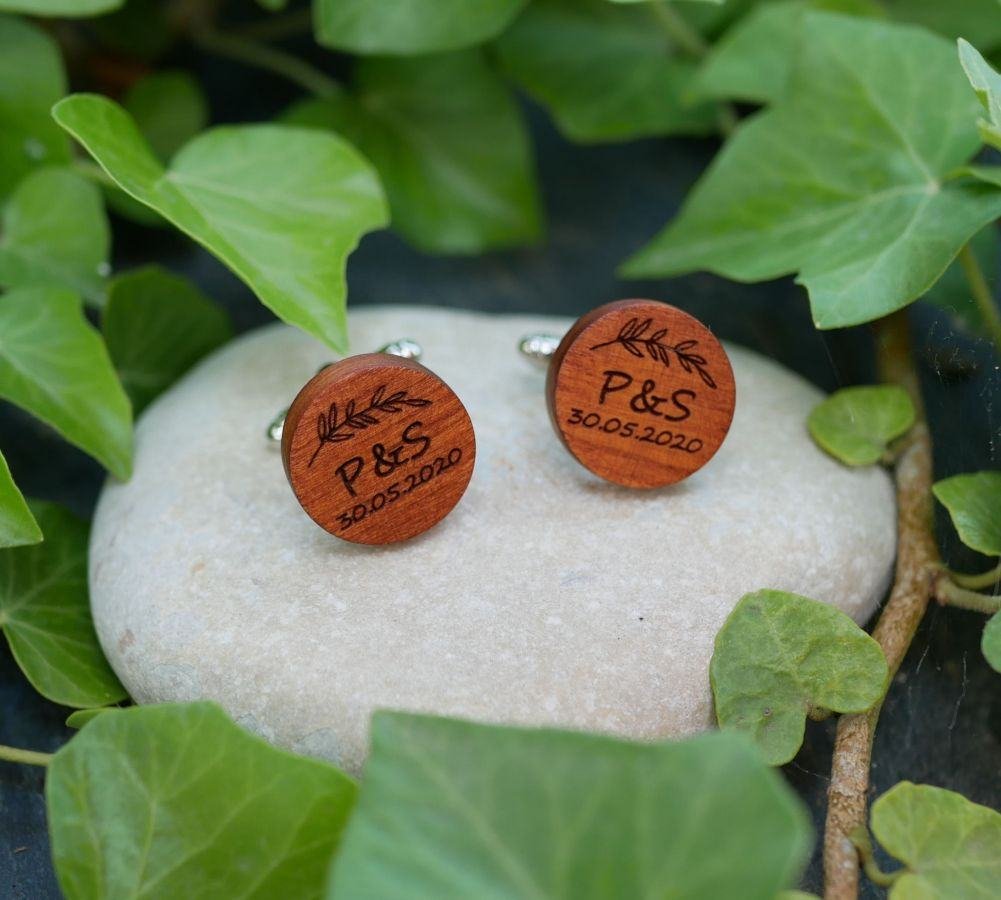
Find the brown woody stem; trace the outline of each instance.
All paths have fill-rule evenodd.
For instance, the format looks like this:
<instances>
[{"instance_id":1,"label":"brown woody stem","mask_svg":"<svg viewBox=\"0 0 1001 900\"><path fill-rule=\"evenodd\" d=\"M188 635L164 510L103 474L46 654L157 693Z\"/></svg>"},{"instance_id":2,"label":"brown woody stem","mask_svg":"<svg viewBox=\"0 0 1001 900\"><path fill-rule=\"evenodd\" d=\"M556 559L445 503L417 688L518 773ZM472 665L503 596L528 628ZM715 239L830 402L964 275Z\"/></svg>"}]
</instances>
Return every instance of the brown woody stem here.
<instances>
[{"instance_id":1,"label":"brown woody stem","mask_svg":"<svg viewBox=\"0 0 1001 900\"><path fill-rule=\"evenodd\" d=\"M931 599L936 575L941 565L932 530L932 460L931 443L911 350L906 315L902 310L878 322L878 356L883 380L903 386L909 392L917 412L917 419L898 457L895 474L898 515L898 551L893 588L872 634L886 656L892 679L903 660ZM867 713L841 716L838 723L828 798L829 802L824 841L825 900L856 900L858 893L859 857L851 836L865 826L873 735L883 700Z\"/></svg>"}]
</instances>

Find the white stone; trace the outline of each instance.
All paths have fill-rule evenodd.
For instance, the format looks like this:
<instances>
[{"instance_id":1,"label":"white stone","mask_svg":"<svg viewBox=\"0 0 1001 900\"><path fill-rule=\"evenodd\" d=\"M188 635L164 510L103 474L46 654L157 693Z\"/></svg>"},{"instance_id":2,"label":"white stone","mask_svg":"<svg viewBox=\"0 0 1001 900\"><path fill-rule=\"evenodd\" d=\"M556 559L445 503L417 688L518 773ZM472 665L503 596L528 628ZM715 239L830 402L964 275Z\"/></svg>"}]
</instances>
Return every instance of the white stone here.
<instances>
[{"instance_id":1,"label":"white stone","mask_svg":"<svg viewBox=\"0 0 1001 900\"><path fill-rule=\"evenodd\" d=\"M544 402L543 374L518 357L515 342L528 330L566 330L565 319L487 315L411 306L352 310L351 345L364 352L396 338L411 337L425 345L425 362L457 390L477 427L478 456L471 486L455 511L437 528L406 544L372 549L339 541L316 527L299 508L287 484L278 451L263 438L267 422L330 355L326 348L290 328L275 325L242 337L203 363L149 409L138 425L134 475L127 484L109 483L101 497L92 532L90 580L96 626L109 660L139 703L212 698L246 726L278 744L359 769L367 751L367 723L374 708L388 707L496 722L561 726L650 739L702 730L713 722L707 670L715 634L736 601L746 592L767 587L794 591L835 604L861 622L869 616L886 588L896 545L891 481L879 469L849 470L815 449L804 421L821 394L804 380L744 348L729 347L739 393L733 428L718 455L689 481L655 492L630 491L601 482L574 462L552 433Z\"/></svg>"}]
</instances>

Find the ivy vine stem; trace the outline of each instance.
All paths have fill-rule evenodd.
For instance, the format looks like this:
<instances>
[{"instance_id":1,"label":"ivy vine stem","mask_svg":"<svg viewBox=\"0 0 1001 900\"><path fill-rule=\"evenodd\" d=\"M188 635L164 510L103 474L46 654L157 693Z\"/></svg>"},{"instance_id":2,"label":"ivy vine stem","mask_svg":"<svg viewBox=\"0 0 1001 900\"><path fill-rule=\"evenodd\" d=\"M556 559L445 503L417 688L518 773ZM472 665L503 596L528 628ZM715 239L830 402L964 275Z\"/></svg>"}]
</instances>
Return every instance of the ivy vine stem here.
<instances>
[{"instance_id":1,"label":"ivy vine stem","mask_svg":"<svg viewBox=\"0 0 1001 900\"><path fill-rule=\"evenodd\" d=\"M650 8L663 30L676 45L687 54L696 58L703 58L710 49L709 45L699 33L679 14L670 0L657 0Z\"/></svg>"},{"instance_id":2,"label":"ivy vine stem","mask_svg":"<svg viewBox=\"0 0 1001 900\"><path fill-rule=\"evenodd\" d=\"M1001 562L992 569L986 572L973 574L962 573L946 570L951 580L961 587L976 590L991 588L1001 583Z\"/></svg>"},{"instance_id":3,"label":"ivy vine stem","mask_svg":"<svg viewBox=\"0 0 1001 900\"><path fill-rule=\"evenodd\" d=\"M870 881L882 887L891 887L899 878L904 871L885 872L880 869L874 855L871 837L867 828L863 826L855 830L850 837L862 862L864 870Z\"/></svg>"},{"instance_id":4,"label":"ivy vine stem","mask_svg":"<svg viewBox=\"0 0 1001 900\"><path fill-rule=\"evenodd\" d=\"M258 41L278 41L293 37L310 30L313 22L313 11L311 7L307 7L279 15L273 15L246 25L233 27L229 31L247 39Z\"/></svg>"},{"instance_id":5,"label":"ivy vine stem","mask_svg":"<svg viewBox=\"0 0 1001 900\"><path fill-rule=\"evenodd\" d=\"M974 299L994 342L997 354L1001 358L1001 313L994 301L993 294L980 265L968 242L960 252L958 257Z\"/></svg>"},{"instance_id":6,"label":"ivy vine stem","mask_svg":"<svg viewBox=\"0 0 1001 900\"><path fill-rule=\"evenodd\" d=\"M339 82L305 61L289 53L240 36L222 33L210 28L193 30L191 37L193 42L206 52L278 74L318 97L331 97L342 93L342 88Z\"/></svg>"},{"instance_id":7,"label":"ivy vine stem","mask_svg":"<svg viewBox=\"0 0 1001 900\"><path fill-rule=\"evenodd\" d=\"M1001 611L1001 596L985 594L959 586L946 576L941 576L936 580L935 594L936 598L940 603L982 613L993 614Z\"/></svg>"},{"instance_id":8,"label":"ivy vine stem","mask_svg":"<svg viewBox=\"0 0 1001 900\"><path fill-rule=\"evenodd\" d=\"M0 745L0 760L17 763L27 764L45 767L48 766L53 757L53 754L46 753L21 749L4 745Z\"/></svg>"},{"instance_id":9,"label":"ivy vine stem","mask_svg":"<svg viewBox=\"0 0 1001 900\"><path fill-rule=\"evenodd\" d=\"M901 664L932 597L936 575L942 567L933 534L932 447L914 361L906 312L902 310L877 322L877 355L883 381L903 386L910 394L917 418L903 445L894 470L898 511L898 550L893 587L872 634L885 654L891 676L887 687ZM844 715L838 721L833 758L823 850L826 900L856 900L858 895L859 857L851 835L866 824L867 800L873 736L882 705L882 698L868 713Z\"/></svg>"},{"instance_id":10,"label":"ivy vine stem","mask_svg":"<svg viewBox=\"0 0 1001 900\"><path fill-rule=\"evenodd\" d=\"M691 26L678 12L672 0L656 0L649 7L660 28L681 51L694 59L702 59L711 51L711 46L696 29ZM739 118L730 104L720 103L717 117L720 132L727 138L731 135L739 123Z\"/></svg>"}]
</instances>

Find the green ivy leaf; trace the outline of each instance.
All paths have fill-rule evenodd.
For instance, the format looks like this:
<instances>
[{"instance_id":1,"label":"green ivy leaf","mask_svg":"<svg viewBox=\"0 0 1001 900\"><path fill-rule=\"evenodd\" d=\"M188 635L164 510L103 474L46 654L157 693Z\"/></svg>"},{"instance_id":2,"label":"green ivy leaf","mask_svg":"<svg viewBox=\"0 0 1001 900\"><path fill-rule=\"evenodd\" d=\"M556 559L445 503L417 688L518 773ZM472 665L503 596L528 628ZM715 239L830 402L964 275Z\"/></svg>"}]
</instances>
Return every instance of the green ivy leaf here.
<instances>
[{"instance_id":1,"label":"green ivy leaf","mask_svg":"<svg viewBox=\"0 0 1001 900\"><path fill-rule=\"evenodd\" d=\"M954 40L962 36L974 38L985 48L992 49L1001 44L1001 18L998 14L999 7L998 0L962 0L946 3L941 0L880 0L888 13L899 20L918 24Z\"/></svg>"},{"instance_id":2,"label":"green ivy leaf","mask_svg":"<svg viewBox=\"0 0 1001 900\"><path fill-rule=\"evenodd\" d=\"M120 708L113 706L104 706L106 707L87 708L75 710L66 718L65 722L66 726L78 730L103 713L118 711Z\"/></svg>"},{"instance_id":3,"label":"green ivy leaf","mask_svg":"<svg viewBox=\"0 0 1001 900\"><path fill-rule=\"evenodd\" d=\"M974 473L956 475L936 482L933 487L934 496L947 508L956 531L965 545L988 556L1001 556L1001 471L982 471Z\"/></svg>"},{"instance_id":4,"label":"green ivy leaf","mask_svg":"<svg viewBox=\"0 0 1001 900\"><path fill-rule=\"evenodd\" d=\"M960 61L971 85L988 115L987 119L981 118L978 123L982 139L996 148L1001 148L1001 77L972 45L961 38L958 43Z\"/></svg>"},{"instance_id":5,"label":"green ivy leaf","mask_svg":"<svg viewBox=\"0 0 1001 900\"><path fill-rule=\"evenodd\" d=\"M153 266L129 272L113 280L109 286L107 303L102 318L102 328L109 353L132 403L136 415L199 360L231 337L232 331L227 315L185 279Z\"/></svg>"},{"instance_id":6,"label":"green ivy leaf","mask_svg":"<svg viewBox=\"0 0 1001 900\"><path fill-rule=\"evenodd\" d=\"M693 89L698 95L758 103L766 103L781 99L786 93L789 82L803 17L810 10L823 9L868 16L880 16L881 8L872 0L785 0L757 5L713 46L701 65L693 82Z\"/></svg>"},{"instance_id":7,"label":"green ivy leaf","mask_svg":"<svg viewBox=\"0 0 1001 900\"><path fill-rule=\"evenodd\" d=\"M158 159L165 164L187 142L203 130L208 122L207 102L196 80L184 71L164 71L151 74L136 82L124 99L123 107L134 119L138 128ZM132 221L151 227L164 227L169 225L161 215L117 187L106 187L106 194L109 206L117 213Z\"/></svg>"},{"instance_id":8,"label":"green ivy leaf","mask_svg":"<svg viewBox=\"0 0 1001 900\"><path fill-rule=\"evenodd\" d=\"M710 42L718 40L722 33L761 2L763 0L725 0L721 5L675 1L675 9L690 26L694 28Z\"/></svg>"},{"instance_id":9,"label":"green ivy leaf","mask_svg":"<svg viewBox=\"0 0 1001 900\"><path fill-rule=\"evenodd\" d=\"M995 671L1001 673L1001 613L995 613L988 621L983 632L981 645L982 653L987 661Z\"/></svg>"},{"instance_id":10,"label":"green ivy leaf","mask_svg":"<svg viewBox=\"0 0 1001 900\"><path fill-rule=\"evenodd\" d=\"M677 219L624 266L630 277L660 277L704 268L738 280L765 280L796 271L809 292L814 321L819 329L854 325L886 315L928 292L969 238L1001 213L1001 191L975 181L945 177L968 160L981 144L975 129L976 105L963 96L964 80L948 42L920 29L823 13L812 13L803 18L803 48L789 97L742 125L695 188Z\"/></svg>"},{"instance_id":11,"label":"green ivy leaf","mask_svg":"<svg viewBox=\"0 0 1001 900\"><path fill-rule=\"evenodd\" d=\"M0 236L0 286L9 287L47 286L68 288L94 301L103 299L104 279L109 270L110 232L99 189L66 168L44 168L31 173L15 189L4 208Z\"/></svg>"},{"instance_id":12,"label":"green ivy leaf","mask_svg":"<svg viewBox=\"0 0 1001 900\"><path fill-rule=\"evenodd\" d=\"M66 79L58 49L53 40L37 27L15 17L0 15L0 202L4 199L21 179L36 166L70 161L70 149L65 136L48 115L51 107L66 91Z\"/></svg>"},{"instance_id":13,"label":"green ivy leaf","mask_svg":"<svg viewBox=\"0 0 1001 900\"><path fill-rule=\"evenodd\" d=\"M207 102L197 81L185 71L162 71L147 76L135 83L124 98L123 106L133 119L159 160L166 162L186 143L204 129L208 122Z\"/></svg>"},{"instance_id":14,"label":"green ivy leaf","mask_svg":"<svg viewBox=\"0 0 1001 900\"><path fill-rule=\"evenodd\" d=\"M480 51L461 51L451 54L409 59L388 57L363 59L356 64L352 95L303 101L291 109L285 118L288 123L331 128L350 140L376 167L388 194L394 226L417 248L436 253L478 253L490 248L529 242L540 236L540 215L531 150L521 113L503 82L485 62Z\"/></svg>"},{"instance_id":15,"label":"green ivy leaf","mask_svg":"<svg viewBox=\"0 0 1001 900\"><path fill-rule=\"evenodd\" d=\"M372 748L358 804L333 867L328 897L420 900L445 897L736 897L767 900L795 880L810 846L810 830L804 811L789 789L742 738L714 733L678 743L632 743L581 733L494 727L453 720L380 712L372 720ZM713 865L692 865L701 859L713 859Z\"/></svg>"},{"instance_id":16,"label":"green ivy leaf","mask_svg":"<svg viewBox=\"0 0 1001 900\"><path fill-rule=\"evenodd\" d=\"M694 65L679 54L658 24L650 6L620 7L603 0L535 0L496 44L500 61L508 73L535 99L549 109L561 131L572 140L586 142L625 140L639 137L679 133L703 134L715 131L716 113L713 106L691 102L688 97Z\"/></svg>"},{"instance_id":17,"label":"green ivy leaf","mask_svg":"<svg viewBox=\"0 0 1001 900\"><path fill-rule=\"evenodd\" d=\"M624 4L658 2L664 2L664 0L610 0L610 2ZM722 5L726 0L681 0L681 2L698 2L709 3L715 5ZM672 0L672 2L678 2L678 0Z\"/></svg>"},{"instance_id":18,"label":"green ivy leaf","mask_svg":"<svg viewBox=\"0 0 1001 900\"><path fill-rule=\"evenodd\" d=\"M276 125L230 126L211 129L185 145L165 171L126 112L114 103L97 95L74 95L58 103L52 111L57 121L81 142L118 185L214 253L251 287L264 304L285 321L301 328L341 351L345 350L345 260L364 233L387 223L384 196L374 171L351 146L332 135Z\"/></svg>"},{"instance_id":19,"label":"green ivy leaf","mask_svg":"<svg viewBox=\"0 0 1001 900\"><path fill-rule=\"evenodd\" d=\"M815 442L828 453L847 465L866 466L879 462L886 452L890 442L906 433L914 423L915 413L912 401L904 389L895 385L849 387L839 390L814 407L808 418L808 428Z\"/></svg>"},{"instance_id":20,"label":"green ivy leaf","mask_svg":"<svg viewBox=\"0 0 1001 900\"><path fill-rule=\"evenodd\" d=\"M43 537L42 533L19 489L13 480L5 458L0 452L0 549L4 548L39 543Z\"/></svg>"},{"instance_id":21,"label":"green ivy leaf","mask_svg":"<svg viewBox=\"0 0 1001 900\"><path fill-rule=\"evenodd\" d=\"M953 900L992 900L997 897L999 861L1001 857L1001 813L973 803L956 793L936 787L901 782L877 799L872 807L871 824L873 834L890 854L904 863L908 869L894 883L889 895L890 900L927 900L938 897Z\"/></svg>"},{"instance_id":22,"label":"green ivy leaf","mask_svg":"<svg viewBox=\"0 0 1001 900\"><path fill-rule=\"evenodd\" d=\"M44 543L0 551L0 624L16 661L32 685L46 698L67 706L92 707L115 702L124 698L126 693L107 663L95 634L89 607L86 570L88 526L65 510L51 503L33 503L33 511L45 537Z\"/></svg>"},{"instance_id":23,"label":"green ivy leaf","mask_svg":"<svg viewBox=\"0 0 1001 900\"><path fill-rule=\"evenodd\" d=\"M329 47L361 54L383 54L404 55L421 54L465 48L490 39L502 31L528 0L479 0L474 4L464 0L314 0L314 25L318 42Z\"/></svg>"},{"instance_id":24,"label":"green ivy leaf","mask_svg":"<svg viewBox=\"0 0 1001 900\"><path fill-rule=\"evenodd\" d=\"M322 895L324 874L354 800L356 785L333 766L278 750L233 724L215 703L194 703L134 707L98 716L56 754L47 772L46 795L53 856L60 887L69 900L123 900L140 896L204 900L212 898L314 898Z\"/></svg>"},{"instance_id":25,"label":"green ivy leaf","mask_svg":"<svg viewBox=\"0 0 1001 900\"><path fill-rule=\"evenodd\" d=\"M34 16L44 17L81 18L93 16L119 8L126 0L0 0L0 10Z\"/></svg>"},{"instance_id":26,"label":"green ivy leaf","mask_svg":"<svg viewBox=\"0 0 1001 900\"><path fill-rule=\"evenodd\" d=\"M20 406L57 430L65 439L84 450L122 480L128 478L131 470L132 426L130 406L101 339L83 315L80 299L73 293L56 288L21 288L0 297L0 396Z\"/></svg>"},{"instance_id":27,"label":"green ivy leaf","mask_svg":"<svg viewBox=\"0 0 1001 900\"><path fill-rule=\"evenodd\" d=\"M730 614L716 638L709 674L720 727L744 732L756 742L768 763L779 766L793 759L802 744L807 713L816 708L848 713L864 712L881 698L888 678L887 662L880 646L847 615L826 604L784 591L764 590L745 595Z\"/></svg>"},{"instance_id":28,"label":"green ivy leaf","mask_svg":"<svg viewBox=\"0 0 1001 900\"><path fill-rule=\"evenodd\" d=\"M975 165L965 167L960 171L964 174L967 174L979 179L991 185L1001 188L1001 166L991 166Z\"/></svg>"},{"instance_id":29,"label":"green ivy leaf","mask_svg":"<svg viewBox=\"0 0 1001 900\"><path fill-rule=\"evenodd\" d=\"M991 332L973 295L960 262L954 261L939 280L922 299L948 313L954 327L971 334L989 337ZM1001 238L996 227L988 226L972 238L970 246L989 285L1001 281ZM1001 172L997 186L1001 187Z\"/></svg>"}]
</instances>

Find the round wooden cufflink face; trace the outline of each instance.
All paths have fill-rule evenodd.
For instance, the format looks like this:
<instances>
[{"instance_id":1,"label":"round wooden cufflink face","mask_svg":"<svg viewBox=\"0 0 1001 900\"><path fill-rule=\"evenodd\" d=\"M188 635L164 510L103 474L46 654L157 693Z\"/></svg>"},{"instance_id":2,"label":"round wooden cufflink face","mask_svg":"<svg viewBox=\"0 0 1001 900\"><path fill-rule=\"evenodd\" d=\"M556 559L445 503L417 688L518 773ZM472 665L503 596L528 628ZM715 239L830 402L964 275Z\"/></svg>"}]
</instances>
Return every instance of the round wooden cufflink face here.
<instances>
[{"instance_id":1,"label":"round wooden cufflink face","mask_svg":"<svg viewBox=\"0 0 1001 900\"><path fill-rule=\"evenodd\" d=\"M629 488L654 488L678 482L704 466L720 447L732 422L735 400L735 385L730 364L722 345L700 321L673 306L649 300L623 300L601 306L581 318L562 340L548 368L547 399L552 422L566 447L583 466L602 478Z\"/></svg>"},{"instance_id":2,"label":"round wooden cufflink face","mask_svg":"<svg viewBox=\"0 0 1001 900\"><path fill-rule=\"evenodd\" d=\"M303 387L288 410L282 435L282 458L293 492L308 515L325 530L345 540L363 544L386 544L414 537L441 521L460 500L471 478L475 457L475 441L472 423L462 403L447 384L417 362L380 353L353 356L325 368Z\"/></svg>"}]
</instances>

